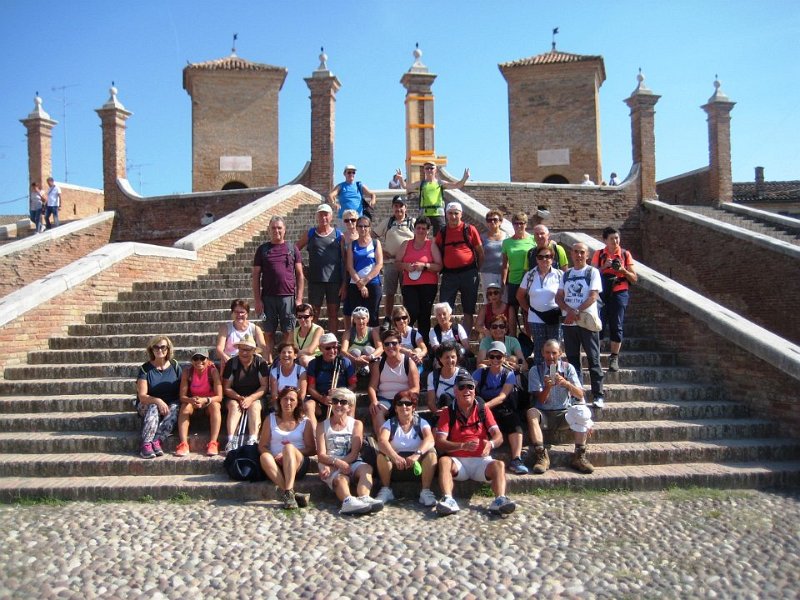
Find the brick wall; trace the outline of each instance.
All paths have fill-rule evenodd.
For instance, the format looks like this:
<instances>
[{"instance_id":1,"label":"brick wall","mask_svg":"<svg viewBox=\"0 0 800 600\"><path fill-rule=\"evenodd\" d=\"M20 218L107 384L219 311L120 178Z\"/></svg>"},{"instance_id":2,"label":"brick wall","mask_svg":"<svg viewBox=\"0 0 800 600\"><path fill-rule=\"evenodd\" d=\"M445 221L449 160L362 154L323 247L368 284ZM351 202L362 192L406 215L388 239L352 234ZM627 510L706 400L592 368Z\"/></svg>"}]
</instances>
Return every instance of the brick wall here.
<instances>
[{"instance_id":1,"label":"brick wall","mask_svg":"<svg viewBox=\"0 0 800 600\"><path fill-rule=\"evenodd\" d=\"M721 387L726 392L725 397L730 400L747 404L751 409L753 418L763 418L775 421L782 435L796 437L800 421L800 412L796 410L797 381L785 373L715 333L702 322L681 311L673 305L638 287L632 294L628 316L635 319L643 334L657 339L663 348L676 353L678 364L696 369L700 379Z\"/></svg>"},{"instance_id":2,"label":"brick wall","mask_svg":"<svg viewBox=\"0 0 800 600\"><path fill-rule=\"evenodd\" d=\"M236 229L197 250L197 260L168 257L131 255L48 302L46 306L26 312L0 328L0 371L7 366L24 363L29 351L47 349L49 337L66 335L69 324L83 323L86 314L100 311L104 301L115 300L119 292L130 290L134 282L163 280L166 272L172 280L190 280L202 275L257 234L267 229L270 218L274 215L286 215L303 204L318 204L319 199L309 192L299 192L278 205L266 210Z\"/></svg>"},{"instance_id":3,"label":"brick wall","mask_svg":"<svg viewBox=\"0 0 800 600\"><path fill-rule=\"evenodd\" d=\"M33 246L26 245L24 249L4 256L0 262L0 298L77 260L108 243L111 235L113 219L108 219L92 226L84 228L77 232L53 239L43 239Z\"/></svg>"},{"instance_id":4,"label":"brick wall","mask_svg":"<svg viewBox=\"0 0 800 600\"><path fill-rule=\"evenodd\" d=\"M709 167L696 170L658 182L656 188L659 200L666 203L680 205L711 205L709 183Z\"/></svg>"},{"instance_id":5,"label":"brick wall","mask_svg":"<svg viewBox=\"0 0 800 600\"><path fill-rule=\"evenodd\" d=\"M468 183L464 191L486 206L502 211L508 217L519 210L529 214L529 230L539 221L535 217L536 209L540 207L549 210L551 216L543 222L552 231L579 231L600 239L603 227L612 226L620 229L624 246L640 256L640 209L637 198L638 189L636 180L626 185L614 187L590 187L503 183Z\"/></svg>"},{"instance_id":6,"label":"brick wall","mask_svg":"<svg viewBox=\"0 0 800 600\"><path fill-rule=\"evenodd\" d=\"M790 317L800 293L800 262L781 253L676 217L645 208L642 221L643 261L651 267L784 338L796 343L800 342L800 319Z\"/></svg>"},{"instance_id":7,"label":"brick wall","mask_svg":"<svg viewBox=\"0 0 800 600\"><path fill-rule=\"evenodd\" d=\"M79 219L97 214L104 211L104 194L103 190L92 189L62 183L58 184L62 191L62 207L59 214L61 221L68 220Z\"/></svg>"}]
</instances>

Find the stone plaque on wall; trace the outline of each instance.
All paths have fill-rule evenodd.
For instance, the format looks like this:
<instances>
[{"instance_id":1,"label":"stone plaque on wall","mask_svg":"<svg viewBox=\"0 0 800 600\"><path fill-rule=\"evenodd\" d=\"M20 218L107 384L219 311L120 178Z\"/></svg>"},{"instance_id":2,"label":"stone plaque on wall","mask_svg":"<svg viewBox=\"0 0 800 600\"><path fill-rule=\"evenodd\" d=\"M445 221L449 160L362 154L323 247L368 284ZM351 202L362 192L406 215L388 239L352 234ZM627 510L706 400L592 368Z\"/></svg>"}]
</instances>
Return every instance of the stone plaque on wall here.
<instances>
[{"instance_id":1,"label":"stone plaque on wall","mask_svg":"<svg viewBox=\"0 0 800 600\"><path fill-rule=\"evenodd\" d=\"M570 165L569 149L550 149L548 150L541 150L537 151L538 167L549 166Z\"/></svg>"},{"instance_id":2,"label":"stone plaque on wall","mask_svg":"<svg viewBox=\"0 0 800 600\"><path fill-rule=\"evenodd\" d=\"M245 171L249 172L252 171L252 156L221 156L219 160L219 167L220 171Z\"/></svg>"}]
</instances>

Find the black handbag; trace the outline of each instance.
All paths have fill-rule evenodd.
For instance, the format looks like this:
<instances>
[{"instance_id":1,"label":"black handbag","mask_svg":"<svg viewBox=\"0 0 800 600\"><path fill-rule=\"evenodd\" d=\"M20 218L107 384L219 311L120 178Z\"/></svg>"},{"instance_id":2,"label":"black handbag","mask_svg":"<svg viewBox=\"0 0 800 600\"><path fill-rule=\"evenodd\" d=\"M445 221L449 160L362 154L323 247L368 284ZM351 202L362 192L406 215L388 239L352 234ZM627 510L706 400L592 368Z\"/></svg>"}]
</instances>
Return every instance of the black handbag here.
<instances>
[{"instance_id":1,"label":"black handbag","mask_svg":"<svg viewBox=\"0 0 800 600\"><path fill-rule=\"evenodd\" d=\"M237 481L246 481L257 482L266 480L267 477L260 464L260 457L257 445L244 445L228 452L224 462L224 467L230 478Z\"/></svg>"}]
</instances>

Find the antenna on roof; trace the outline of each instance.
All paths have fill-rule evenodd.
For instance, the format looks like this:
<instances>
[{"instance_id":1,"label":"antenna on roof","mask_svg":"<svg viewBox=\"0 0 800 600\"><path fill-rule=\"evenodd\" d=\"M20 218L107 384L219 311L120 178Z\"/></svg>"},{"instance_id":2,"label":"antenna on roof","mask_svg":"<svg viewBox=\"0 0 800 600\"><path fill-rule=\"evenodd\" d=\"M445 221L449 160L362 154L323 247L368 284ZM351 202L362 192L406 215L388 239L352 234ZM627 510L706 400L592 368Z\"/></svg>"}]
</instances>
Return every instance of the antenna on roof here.
<instances>
[{"instance_id":1,"label":"antenna on roof","mask_svg":"<svg viewBox=\"0 0 800 600\"><path fill-rule=\"evenodd\" d=\"M552 31L552 51L556 51L556 44L555 37L559 32L559 28L555 27Z\"/></svg>"},{"instance_id":2,"label":"antenna on roof","mask_svg":"<svg viewBox=\"0 0 800 600\"><path fill-rule=\"evenodd\" d=\"M236 42L238 38L238 33L234 33L233 36L232 50L232 54L235 55L236 53Z\"/></svg>"}]
</instances>

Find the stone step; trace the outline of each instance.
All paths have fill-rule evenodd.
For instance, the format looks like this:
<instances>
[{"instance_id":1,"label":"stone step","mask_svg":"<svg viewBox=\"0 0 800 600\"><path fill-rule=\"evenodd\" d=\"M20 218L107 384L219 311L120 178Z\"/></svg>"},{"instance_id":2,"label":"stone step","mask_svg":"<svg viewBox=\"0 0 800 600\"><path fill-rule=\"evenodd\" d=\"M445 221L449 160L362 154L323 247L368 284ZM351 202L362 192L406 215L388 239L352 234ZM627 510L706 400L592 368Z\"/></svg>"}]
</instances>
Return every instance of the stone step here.
<instances>
[{"instance_id":1,"label":"stone step","mask_svg":"<svg viewBox=\"0 0 800 600\"><path fill-rule=\"evenodd\" d=\"M768 421L756 419L714 419L671 421L665 420L610 422L600 420L595 422L590 443L617 443L683 441L737 438L759 438L768 437L775 433L775 424ZM569 431L559 432L557 441L569 442Z\"/></svg>"},{"instance_id":2,"label":"stone step","mask_svg":"<svg viewBox=\"0 0 800 600\"><path fill-rule=\"evenodd\" d=\"M123 301L103 302L102 313L122 313L146 311L152 312L175 311L219 310L224 312L227 319L230 313L230 305L234 297L222 291L215 297L199 298L192 296L173 299L158 299L141 297L134 299ZM257 320L256 312L251 307L249 319Z\"/></svg>"},{"instance_id":3,"label":"stone step","mask_svg":"<svg viewBox=\"0 0 800 600\"><path fill-rule=\"evenodd\" d=\"M507 488L510 495L552 488L644 491L665 489L672 486L696 486L722 488L747 488L788 487L800 484L800 461L763 461L718 464L705 462L669 465L598 467L593 474L585 475L566 469L552 469L543 475L509 476ZM247 500L275 500L275 491L272 482L256 483L230 481L223 472L201 475L161 475L101 477L0 477L0 500L8 502L24 498L58 498L70 500L135 500L145 497L168 499L179 495L197 498ZM297 482L297 492L310 492L314 500L335 504L335 499L331 491L313 475ZM470 496L481 488L476 482L456 483L454 493L460 499ZM418 483L397 484L395 492L416 498Z\"/></svg>"},{"instance_id":4,"label":"stone step","mask_svg":"<svg viewBox=\"0 0 800 600\"><path fill-rule=\"evenodd\" d=\"M669 401L665 402L629 402L623 403L607 402L599 417L605 422L652 421L671 419L685 420L746 418L750 416L750 411L746 406L740 403L725 401Z\"/></svg>"},{"instance_id":5,"label":"stone step","mask_svg":"<svg viewBox=\"0 0 800 600\"><path fill-rule=\"evenodd\" d=\"M693 383L661 382L663 383L631 384L604 383L604 391L608 400L607 404L612 403L643 402L695 401L722 400L722 390L717 386Z\"/></svg>"},{"instance_id":6,"label":"stone step","mask_svg":"<svg viewBox=\"0 0 800 600\"><path fill-rule=\"evenodd\" d=\"M92 411L115 412L134 411L134 394L126 395L102 394L79 395L25 396L6 396L0 397L0 414L29 413L63 413Z\"/></svg>"},{"instance_id":7,"label":"stone step","mask_svg":"<svg viewBox=\"0 0 800 600\"><path fill-rule=\"evenodd\" d=\"M248 285L235 288L231 288L209 289L200 294L195 291L188 294L186 290L180 289L148 290L144 291L121 292L118 297L119 301L128 302L139 302L144 300L159 301L164 301L173 300L177 301L189 299L204 298L213 299L223 297L227 298L227 308L229 308L232 300L236 298L243 298L251 303L252 290L249 284ZM117 302L109 302L110 306Z\"/></svg>"},{"instance_id":8,"label":"stone step","mask_svg":"<svg viewBox=\"0 0 800 600\"><path fill-rule=\"evenodd\" d=\"M71 336L50 338L49 343L50 350L69 350L110 349L139 350L143 362L145 358L145 349L153 335L148 333L130 334L95 336ZM215 332L210 337L208 332L201 332L197 333L186 333L168 334L174 345L186 348L202 347L208 344L210 348L215 342ZM29 354L38 355L38 352L33 352ZM41 352L46 355L46 350Z\"/></svg>"},{"instance_id":9,"label":"stone step","mask_svg":"<svg viewBox=\"0 0 800 600\"><path fill-rule=\"evenodd\" d=\"M33 454L5 454L0 462L0 477L25 477L34 474L39 477L75 477L158 476L224 474L223 456L209 457L195 453L184 457L177 457L172 454L166 454L157 460L145 460L132 453L88 453L66 453L39 455Z\"/></svg>"},{"instance_id":10,"label":"stone step","mask_svg":"<svg viewBox=\"0 0 800 600\"><path fill-rule=\"evenodd\" d=\"M16 381L0 380L0 396L28 396L73 395L96 394L112 394L116 395L135 394L135 371L125 377L119 378L94 378L82 377L74 379L63 379L47 381L28 380Z\"/></svg>"},{"instance_id":11,"label":"stone step","mask_svg":"<svg viewBox=\"0 0 800 600\"><path fill-rule=\"evenodd\" d=\"M164 324L168 323L186 321L202 322L209 321L217 321L217 328L220 322L229 319L230 310L225 309L200 309L196 310L150 310L122 312L92 313L85 315L85 323L90 324L99 324L118 323L127 324L146 323L159 324L163 328Z\"/></svg>"},{"instance_id":12,"label":"stone step","mask_svg":"<svg viewBox=\"0 0 800 600\"><path fill-rule=\"evenodd\" d=\"M208 339L213 341L221 323L221 318L210 321L189 321L130 323L77 324L68 326L68 334L74 336L97 336L120 335L147 335L151 337L155 335L166 335L171 337L175 334L197 334L202 333L206 335Z\"/></svg>"},{"instance_id":13,"label":"stone step","mask_svg":"<svg viewBox=\"0 0 800 600\"><path fill-rule=\"evenodd\" d=\"M4 414L0 415L0 431L7 432L82 431L135 431L141 428L141 418L131 410L130 412L84 412L62 413L24 413Z\"/></svg>"}]
</instances>

